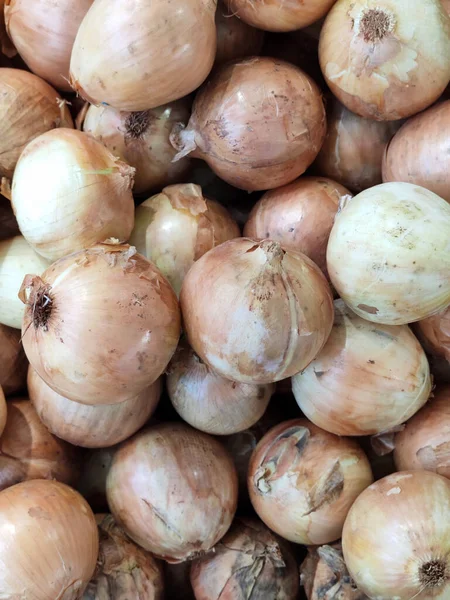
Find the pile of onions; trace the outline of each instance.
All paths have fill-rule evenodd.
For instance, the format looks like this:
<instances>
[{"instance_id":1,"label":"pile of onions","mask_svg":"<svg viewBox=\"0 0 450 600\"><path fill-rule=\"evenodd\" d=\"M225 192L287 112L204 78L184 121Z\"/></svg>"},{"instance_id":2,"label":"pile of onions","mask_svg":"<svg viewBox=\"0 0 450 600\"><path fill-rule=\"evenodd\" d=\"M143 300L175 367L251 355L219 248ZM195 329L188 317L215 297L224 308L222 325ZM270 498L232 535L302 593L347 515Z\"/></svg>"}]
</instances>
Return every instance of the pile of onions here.
<instances>
[{"instance_id":1,"label":"pile of onions","mask_svg":"<svg viewBox=\"0 0 450 600\"><path fill-rule=\"evenodd\" d=\"M248 483L251 502L258 515L268 527L286 539L301 544L324 544L339 539L348 510L358 496L373 480L370 465L363 451L355 441L333 435L318 428L305 419L296 419L279 424L268 432L259 443L251 459L248 475Z\"/></svg>"},{"instance_id":2,"label":"pile of onions","mask_svg":"<svg viewBox=\"0 0 450 600\"><path fill-rule=\"evenodd\" d=\"M414 324L414 330L425 349L431 354L436 357L442 357L450 364L450 306L443 311L427 318Z\"/></svg>"},{"instance_id":3,"label":"pile of onions","mask_svg":"<svg viewBox=\"0 0 450 600\"><path fill-rule=\"evenodd\" d=\"M215 65L219 65L229 61L243 58L249 56L259 55L263 45L264 39L264 32L249 25L232 14L227 9L222 0L219 0L215 15L215 19L217 35L217 46L215 60Z\"/></svg>"},{"instance_id":4,"label":"pile of onions","mask_svg":"<svg viewBox=\"0 0 450 600\"><path fill-rule=\"evenodd\" d=\"M370 486L358 497L350 510L344 526L342 541L344 557L349 571L359 589L371 598L396 598L400 600L440 598L447 598L450 592L450 481L439 475L425 471L402 471L388 476Z\"/></svg>"},{"instance_id":5,"label":"pile of onions","mask_svg":"<svg viewBox=\"0 0 450 600\"><path fill-rule=\"evenodd\" d=\"M386 183L366 190L351 199L337 216L329 240L327 252L327 265L330 278L338 293L357 314L373 322L399 325L421 320L446 308L450 301L450 237L450 204L425 188L406 183Z\"/></svg>"},{"instance_id":6,"label":"pile of onions","mask_svg":"<svg viewBox=\"0 0 450 600\"><path fill-rule=\"evenodd\" d=\"M205 160L218 176L234 186L248 191L270 189L289 183L304 172L316 158L324 139L326 131L326 120L324 106L319 89L312 79L300 69L283 61L267 58L252 58L230 63L220 68L196 97L191 117L186 127L182 124L174 128L171 138L172 143L179 152L175 159L188 155Z\"/></svg>"},{"instance_id":7,"label":"pile of onions","mask_svg":"<svg viewBox=\"0 0 450 600\"><path fill-rule=\"evenodd\" d=\"M180 332L180 314L176 297L170 285L152 263L140 255L130 246L111 243L97 245L59 260L44 272L41 277L31 275L25 278L21 291L21 298L26 304L22 332L22 341L29 361L40 377L55 391L70 400L92 405L117 403L134 398L155 381L164 371L176 348Z\"/></svg>"},{"instance_id":8,"label":"pile of onions","mask_svg":"<svg viewBox=\"0 0 450 600\"><path fill-rule=\"evenodd\" d=\"M72 444L88 448L105 448L116 444L128 438L141 428L148 420L155 410L159 400L161 391L161 381L158 379L134 398L120 403L93 405L83 404L67 399L51 389L37 374L35 370L30 367L28 374L28 390L30 399L40 419L53 434Z\"/></svg>"},{"instance_id":9,"label":"pile of onions","mask_svg":"<svg viewBox=\"0 0 450 600\"><path fill-rule=\"evenodd\" d=\"M117 447L118 446L93 450L89 452L83 462L81 473L76 486L77 490L82 494L94 511L101 512L108 510L106 495L106 481Z\"/></svg>"},{"instance_id":10,"label":"pile of onions","mask_svg":"<svg viewBox=\"0 0 450 600\"><path fill-rule=\"evenodd\" d=\"M87 503L77 492L65 485L54 481L34 480L16 485L0 493L0 528L2 532L0 551L0 563L2 567L1 591L5 598L33 598L33 600L47 600L51 599L72 600L81 597L95 570L99 546L98 533L95 518Z\"/></svg>"},{"instance_id":11,"label":"pile of onions","mask_svg":"<svg viewBox=\"0 0 450 600\"><path fill-rule=\"evenodd\" d=\"M136 209L135 226L130 238L130 243L142 254L154 263L168 279L178 296L184 278L195 261L212 248L226 241L240 236L239 228L226 209L220 204L204 197L200 186L193 184L177 184L165 188L159 193L145 201Z\"/></svg>"},{"instance_id":12,"label":"pile of onions","mask_svg":"<svg viewBox=\"0 0 450 600\"><path fill-rule=\"evenodd\" d=\"M53 261L75 251L112 237L126 242L134 226L134 205L132 191L134 169L114 157L101 143L84 133L74 130L62 128L47 132L29 143L21 155L15 170L12 187L12 205L22 234L37 252L46 258Z\"/></svg>"},{"instance_id":13,"label":"pile of onions","mask_svg":"<svg viewBox=\"0 0 450 600\"><path fill-rule=\"evenodd\" d=\"M221 375L229 379L243 383L258 384L270 383L289 377L305 368L324 346L332 327L333 317L332 295L326 280L318 267L307 257L299 253L284 251L277 242L266 240L260 242L247 238L238 238L224 243L208 252L195 263L185 278L180 297L185 329L189 343L202 360Z\"/></svg>"},{"instance_id":14,"label":"pile of onions","mask_svg":"<svg viewBox=\"0 0 450 600\"><path fill-rule=\"evenodd\" d=\"M119 524L123 526L128 536L145 549L170 562L179 562L196 557L211 549L225 534L233 519L237 502L237 477L231 458L221 444L213 438L180 423L166 423L144 430L122 444L114 457L107 481L107 498L110 509Z\"/></svg>"},{"instance_id":15,"label":"pile of onions","mask_svg":"<svg viewBox=\"0 0 450 600\"><path fill-rule=\"evenodd\" d=\"M237 519L224 537L214 548L214 552L201 558L193 563L191 571L191 581L196 600L216 600L227 598L241 600L251 597L256 598L268 598L288 600L296 600L299 586L298 574L296 561L288 544L255 519Z\"/></svg>"},{"instance_id":16,"label":"pile of onions","mask_svg":"<svg viewBox=\"0 0 450 600\"><path fill-rule=\"evenodd\" d=\"M28 364L21 342L21 335L20 330L14 329L0 323L0 386L6 396L22 390L26 386L27 368Z\"/></svg>"},{"instance_id":17,"label":"pile of onions","mask_svg":"<svg viewBox=\"0 0 450 600\"><path fill-rule=\"evenodd\" d=\"M216 30L214 22L217 0L189 0L175 7L170 0L155 0L149 3L138 0L116 0L112 6L110 0L96 0L82 22L77 34L73 48L70 66L70 78L72 86L80 95L93 104L105 104L121 110L130 111L147 110L186 96L200 86L211 70L216 53Z\"/></svg>"}]
</instances>

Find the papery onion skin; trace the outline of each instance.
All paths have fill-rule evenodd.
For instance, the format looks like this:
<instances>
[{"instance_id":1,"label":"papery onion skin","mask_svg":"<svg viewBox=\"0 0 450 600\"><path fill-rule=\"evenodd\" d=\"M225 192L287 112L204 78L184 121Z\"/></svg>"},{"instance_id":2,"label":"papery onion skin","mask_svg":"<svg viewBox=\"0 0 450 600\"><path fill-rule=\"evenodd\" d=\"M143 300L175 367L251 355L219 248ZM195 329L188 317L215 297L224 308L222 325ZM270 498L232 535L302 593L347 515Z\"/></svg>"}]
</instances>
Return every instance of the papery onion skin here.
<instances>
[{"instance_id":1,"label":"papery onion skin","mask_svg":"<svg viewBox=\"0 0 450 600\"><path fill-rule=\"evenodd\" d=\"M256 57L226 64L219 69L196 96L191 117L186 128L181 125L172 132L171 143L180 151L175 159L188 155L205 160L218 176L235 187L250 191L270 189L289 183L304 172L314 160L323 142L326 131L326 116L320 91L312 79L300 69L283 61L270 58Z\"/></svg>"},{"instance_id":2,"label":"papery onion skin","mask_svg":"<svg viewBox=\"0 0 450 600\"><path fill-rule=\"evenodd\" d=\"M443 311L415 323L413 329L427 352L438 358L442 357L450 364L450 306Z\"/></svg>"},{"instance_id":3,"label":"papery onion skin","mask_svg":"<svg viewBox=\"0 0 450 600\"><path fill-rule=\"evenodd\" d=\"M275 382L290 376L306 367L322 348L332 327L333 313L332 295L325 278L317 266L301 253L285 252L277 242L266 240L260 242L247 238L239 238L225 243L211 250L195 263L185 278L180 297L185 330L190 345L203 361L222 376L237 382L259 384Z\"/></svg>"},{"instance_id":4,"label":"papery onion skin","mask_svg":"<svg viewBox=\"0 0 450 600\"><path fill-rule=\"evenodd\" d=\"M363 117L378 120L392 120L401 119L415 114L431 105L442 94L450 79L450 22L441 5L440 0L425 0L412 6L408 0L380 0L376 2L369 0L338 0L329 13L322 28L319 46L319 56L321 67L327 83L334 95L351 111ZM433 45L428 44L431 36ZM423 17L425 10L427 18Z\"/></svg>"},{"instance_id":5,"label":"papery onion skin","mask_svg":"<svg viewBox=\"0 0 450 600\"><path fill-rule=\"evenodd\" d=\"M41 278L30 276L24 280L21 296L27 303L23 320L22 341L29 361L38 374L53 390L70 400L90 404L105 404L118 403L133 398L154 382L164 371L177 346L180 330L180 317L177 299L170 285L155 266L128 245L100 244L61 259L46 270Z\"/></svg>"},{"instance_id":6,"label":"papery onion skin","mask_svg":"<svg viewBox=\"0 0 450 600\"><path fill-rule=\"evenodd\" d=\"M215 19L217 34L217 45L215 61L215 66L220 65L229 61L260 54L264 40L264 32L249 25L238 18L228 10L223 2L219 0L215 15Z\"/></svg>"},{"instance_id":7,"label":"papery onion skin","mask_svg":"<svg viewBox=\"0 0 450 600\"><path fill-rule=\"evenodd\" d=\"M450 240L448 234L450 227L450 205L446 201L424 188L406 183L386 183L366 190L351 199L337 216L329 240L327 251L327 266L331 281L342 299L362 318L378 323L398 325L421 320L442 310L450 303Z\"/></svg>"},{"instance_id":8,"label":"papery onion skin","mask_svg":"<svg viewBox=\"0 0 450 600\"><path fill-rule=\"evenodd\" d=\"M76 488L87 501L94 512L104 512L108 510L108 506L106 496L106 480L116 451L118 446L92 450L87 454L83 463L81 473Z\"/></svg>"},{"instance_id":9,"label":"papery onion skin","mask_svg":"<svg viewBox=\"0 0 450 600\"><path fill-rule=\"evenodd\" d=\"M257 514L268 527L289 541L304 544L324 544L334 541L340 537L345 518L354 500L373 480L370 465L364 453L355 441L336 436L320 429L305 419L295 419L278 424L264 436L254 451L249 467L248 484L251 502Z\"/></svg>"},{"instance_id":10,"label":"papery onion skin","mask_svg":"<svg viewBox=\"0 0 450 600\"><path fill-rule=\"evenodd\" d=\"M145 549L170 562L178 562L196 557L211 549L227 531L233 519L237 502L237 477L231 458L221 444L212 437L179 423L166 423L154 426L137 434L122 445L115 455L107 480L107 500L112 513L129 537Z\"/></svg>"},{"instance_id":11,"label":"papery onion skin","mask_svg":"<svg viewBox=\"0 0 450 600\"><path fill-rule=\"evenodd\" d=\"M84 19L78 31L73 48L70 66L70 81L75 91L93 104L105 104L124 111L136 111L147 110L184 97L199 87L208 75L213 65L216 48L216 30L214 20L217 0L191 0L178 5L175 11L168 0L158 0L150 3L139 0L117 0L111 8L110 0L96 0Z\"/></svg>"},{"instance_id":12,"label":"papery onion skin","mask_svg":"<svg viewBox=\"0 0 450 600\"><path fill-rule=\"evenodd\" d=\"M26 387L26 378L28 363L21 342L21 334L19 330L0 324L0 386L6 396L20 391Z\"/></svg>"},{"instance_id":13,"label":"papery onion skin","mask_svg":"<svg viewBox=\"0 0 450 600\"><path fill-rule=\"evenodd\" d=\"M0 493L0 525L2 532L0 543L0 562L2 566L0 581L3 598L33 598L33 600L75 600L81 596L95 569L99 545L97 528L95 518L87 503L78 493L66 485L53 481L34 480L18 484Z\"/></svg>"}]
</instances>

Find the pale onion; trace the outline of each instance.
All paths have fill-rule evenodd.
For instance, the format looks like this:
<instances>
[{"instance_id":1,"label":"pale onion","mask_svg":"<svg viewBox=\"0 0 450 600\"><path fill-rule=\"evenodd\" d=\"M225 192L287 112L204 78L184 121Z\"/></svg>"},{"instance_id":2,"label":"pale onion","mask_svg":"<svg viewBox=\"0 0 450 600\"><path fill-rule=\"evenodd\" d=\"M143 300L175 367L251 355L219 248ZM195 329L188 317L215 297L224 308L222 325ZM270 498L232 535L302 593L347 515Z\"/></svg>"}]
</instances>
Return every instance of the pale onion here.
<instances>
[{"instance_id":1,"label":"pale onion","mask_svg":"<svg viewBox=\"0 0 450 600\"><path fill-rule=\"evenodd\" d=\"M1 572L0 577L1 593L5 599L25 598L36 600L74 600L80 598L94 572L99 548L98 533L95 518L87 503L78 493L66 485L53 481L34 480L21 483L5 490L0 493L0 558Z\"/></svg>"},{"instance_id":2,"label":"pale onion","mask_svg":"<svg viewBox=\"0 0 450 600\"><path fill-rule=\"evenodd\" d=\"M20 391L26 387L26 378L28 363L21 342L21 331L1 324L0 325L0 386L6 396Z\"/></svg>"},{"instance_id":3,"label":"pale onion","mask_svg":"<svg viewBox=\"0 0 450 600\"><path fill-rule=\"evenodd\" d=\"M358 497L350 510L344 526L342 541L344 557L349 571L359 589L371 598L407 600L447 600L450 590L450 481L434 473L423 471L402 471L388 476L370 486Z\"/></svg>"},{"instance_id":4,"label":"pale onion","mask_svg":"<svg viewBox=\"0 0 450 600\"><path fill-rule=\"evenodd\" d=\"M180 297L185 330L189 343L202 360L221 375L237 382L259 384L270 383L289 377L305 368L322 348L331 330L333 318L332 296L326 280L318 267L303 254L284 251L278 243L270 240L257 241L247 238L237 238L212 249L195 263L185 278Z\"/></svg>"},{"instance_id":5,"label":"pale onion","mask_svg":"<svg viewBox=\"0 0 450 600\"><path fill-rule=\"evenodd\" d=\"M4 393L1 384L0 387L0 436L4 430L6 424L7 418L7 406Z\"/></svg>"},{"instance_id":6,"label":"pale onion","mask_svg":"<svg viewBox=\"0 0 450 600\"><path fill-rule=\"evenodd\" d=\"M256 599L296 600L299 587L297 564L289 544L277 536L256 519L239 518L235 520L229 531L215 547L213 552L194 562L191 571L191 581L196 600L246 600L250 597Z\"/></svg>"},{"instance_id":7,"label":"pale onion","mask_svg":"<svg viewBox=\"0 0 450 600\"><path fill-rule=\"evenodd\" d=\"M101 449L96 449L89 452L83 462L81 473L76 486L77 489L87 501L95 512L104 512L108 510L106 495L106 484L107 476L109 472L117 446Z\"/></svg>"},{"instance_id":8,"label":"pale onion","mask_svg":"<svg viewBox=\"0 0 450 600\"><path fill-rule=\"evenodd\" d=\"M46 258L53 261L75 251L112 237L126 242L134 226L134 205L132 190L134 169L116 158L99 142L88 135L79 131L62 128L45 133L28 144L22 153L16 167L12 185L12 205L22 234L36 251Z\"/></svg>"},{"instance_id":9,"label":"pale onion","mask_svg":"<svg viewBox=\"0 0 450 600\"><path fill-rule=\"evenodd\" d=\"M303 173L317 156L326 134L326 120L324 106L319 88L309 76L298 68L283 61L257 57L229 63L221 67L196 96L189 124L175 126L171 136L172 143L179 152L174 160L188 155L205 160L217 175L232 185L249 191L271 189L290 182Z\"/></svg>"},{"instance_id":10,"label":"pale onion","mask_svg":"<svg viewBox=\"0 0 450 600\"><path fill-rule=\"evenodd\" d=\"M414 323L414 331L427 352L436 357L445 359L450 364L450 306L443 311L418 322Z\"/></svg>"},{"instance_id":11,"label":"pale onion","mask_svg":"<svg viewBox=\"0 0 450 600\"><path fill-rule=\"evenodd\" d=\"M232 14L227 9L223 1L219 0L215 16L216 29L217 33L217 46L215 60L215 65L219 65L232 60L235 60L249 56L259 55L263 45L264 39L264 32L260 30L250 26Z\"/></svg>"},{"instance_id":12,"label":"pale onion","mask_svg":"<svg viewBox=\"0 0 450 600\"><path fill-rule=\"evenodd\" d=\"M53 434L74 445L89 448L105 448L116 444L130 437L146 423L153 413L159 401L161 390L161 383L159 379L132 399L116 404L87 405L69 400L52 390L39 376L31 366L28 373L28 390L30 399L40 419Z\"/></svg>"},{"instance_id":13,"label":"pale onion","mask_svg":"<svg viewBox=\"0 0 450 600\"><path fill-rule=\"evenodd\" d=\"M142 0L116 0L112 6L110 0L96 0L84 19L78 31L73 48L70 66L70 77L72 88L92 104L107 104L124 111L143 111L182 98L198 88L208 75L213 65L216 49L216 31L214 19L217 0L189 0L173 5L170 0L155 0L150 3Z\"/></svg>"},{"instance_id":14,"label":"pale onion","mask_svg":"<svg viewBox=\"0 0 450 600\"><path fill-rule=\"evenodd\" d=\"M179 562L196 557L211 549L225 534L233 519L237 502L237 477L231 458L221 444L214 438L180 423L166 423L154 426L137 434L121 446L115 455L107 480L107 498L111 512L130 538L145 549L170 562Z\"/></svg>"},{"instance_id":15,"label":"pale onion","mask_svg":"<svg viewBox=\"0 0 450 600\"><path fill-rule=\"evenodd\" d=\"M5 196L0 195L0 242L6 239L8 239L20 234L17 222L12 209L10 201Z\"/></svg>"},{"instance_id":16,"label":"pale onion","mask_svg":"<svg viewBox=\"0 0 450 600\"><path fill-rule=\"evenodd\" d=\"M266 192L255 205L244 228L244 235L251 238L261 239L269 238L280 243L284 249L303 253L316 263L326 276L326 252L328 240L341 199L345 196L352 196L348 190L334 181L321 177L303 177L285 186Z\"/></svg>"},{"instance_id":17,"label":"pale onion","mask_svg":"<svg viewBox=\"0 0 450 600\"><path fill-rule=\"evenodd\" d=\"M254 451L249 467L248 480L250 499L257 514L268 527L289 541L304 544L323 544L331 542L339 538L348 511L357 497L373 480L370 465L363 451L355 441L336 436L320 429L305 419L295 419L278 424L264 436Z\"/></svg>"},{"instance_id":18,"label":"pale onion","mask_svg":"<svg viewBox=\"0 0 450 600\"><path fill-rule=\"evenodd\" d=\"M329 240L327 251L327 267L332 282L338 293L357 314L373 322L396 325L409 323L423 319L444 309L450 302L450 204L430 191L408 183L386 183L366 190L351 199L337 216Z\"/></svg>"}]
</instances>

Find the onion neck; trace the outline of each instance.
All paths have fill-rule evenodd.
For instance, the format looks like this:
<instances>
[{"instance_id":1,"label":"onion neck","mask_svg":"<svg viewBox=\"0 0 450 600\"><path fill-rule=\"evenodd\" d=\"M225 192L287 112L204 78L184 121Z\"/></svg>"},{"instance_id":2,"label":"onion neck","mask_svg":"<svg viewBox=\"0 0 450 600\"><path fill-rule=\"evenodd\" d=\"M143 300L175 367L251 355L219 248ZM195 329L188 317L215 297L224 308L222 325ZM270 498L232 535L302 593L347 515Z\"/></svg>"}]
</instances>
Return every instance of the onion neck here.
<instances>
[{"instance_id":1,"label":"onion neck","mask_svg":"<svg viewBox=\"0 0 450 600\"><path fill-rule=\"evenodd\" d=\"M26 275L19 292L19 297L27 306L27 311L29 311L30 321L30 325L33 324L34 328L48 331L48 326L53 310L53 300L51 292L51 286L47 284L38 276Z\"/></svg>"}]
</instances>

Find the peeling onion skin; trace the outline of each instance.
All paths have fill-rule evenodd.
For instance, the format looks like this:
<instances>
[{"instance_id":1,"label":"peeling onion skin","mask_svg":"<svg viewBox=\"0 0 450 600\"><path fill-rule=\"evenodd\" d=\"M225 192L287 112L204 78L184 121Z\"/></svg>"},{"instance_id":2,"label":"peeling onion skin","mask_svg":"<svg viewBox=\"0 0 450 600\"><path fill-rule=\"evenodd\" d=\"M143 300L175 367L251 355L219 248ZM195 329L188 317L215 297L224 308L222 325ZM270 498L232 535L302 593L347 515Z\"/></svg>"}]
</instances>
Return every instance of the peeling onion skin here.
<instances>
[{"instance_id":1,"label":"peeling onion skin","mask_svg":"<svg viewBox=\"0 0 450 600\"><path fill-rule=\"evenodd\" d=\"M413 328L418 338L421 342L426 351L436 358L443 358L450 364L450 306L443 311L414 324Z\"/></svg>"},{"instance_id":2,"label":"peeling onion skin","mask_svg":"<svg viewBox=\"0 0 450 600\"><path fill-rule=\"evenodd\" d=\"M215 19L217 34L217 45L215 61L215 66L220 65L232 60L236 60L251 56L259 55L262 49L264 40L264 32L249 25L232 14L227 9L223 2L219 0L215 15Z\"/></svg>"},{"instance_id":3,"label":"peeling onion skin","mask_svg":"<svg viewBox=\"0 0 450 600\"><path fill-rule=\"evenodd\" d=\"M424 188L406 183L386 183L366 190L351 199L338 214L331 232L327 249L327 266L331 281L340 296L353 311L363 318L376 323L399 325L415 322L437 313L447 307L450 302L450 204Z\"/></svg>"},{"instance_id":4,"label":"peeling onion skin","mask_svg":"<svg viewBox=\"0 0 450 600\"><path fill-rule=\"evenodd\" d=\"M317 156L326 134L326 115L320 90L311 78L300 69L283 61L264 57L255 57L224 65L214 74L196 96L190 120L186 127L182 124L174 128L170 141L179 152L175 159L188 155L205 160L217 175L231 185L249 191L272 189L292 181L306 170Z\"/></svg>"},{"instance_id":5,"label":"peeling onion skin","mask_svg":"<svg viewBox=\"0 0 450 600\"><path fill-rule=\"evenodd\" d=\"M166 423L154 426L137 434L121 446L115 455L107 480L107 499L111 512L130 538L147 550L169 562L179 562L192 559L210 550L226 533L234 517L237 503L237 476L231 458L221 444L214 438L180 423Z\"/></svg>"},{"instance_id":6,"label":"peeling onion skin","mask_svg":"<svg viewBox=\"0 0 450 600\"><path fill-rule=\"evenodd\" d=\"M368 459L355 441L339 437L320 429L305 419L295 419L278 424L264 436L254 451L249 467L248 484L251 502L257 514L268 527L289 541L302 544L325 544L336 540L340 537L343 525L349 509L360 493L373 482L373 477Z\"/></svg>"},{"instance_id":7,"label":"peeling onion skin","mask_svg":"<svg viewBox=\"0 0 450 600\"><path fill-rule=\"evenodd\" d=\"M82 466L81 474L78 480L76 488L89 504L94 512L104 512L108 510L106 495L106 481L113 459L118 446L107 448L95 449L88 452Z\"/></svg>"},{"instance_id":8,"label":"peeling onion skin","mask_svg":"<svg viewBox=\"0 0 450 600\"><path fill-rule=\"evenodd\" d=\"M190 345L203 361L219 374L236 382L259 384L271 383L289 377L305 368L318 353L325 343L331 330L333 318L332 296L328 283L318 267L303 254L291 252L285 252L278 243L270 240L258 241L247 238L239 238L225 243L211 250L195 263L184 280L180 298L185 330ZM198 290L208 290L208 294L200 294Z\"/></svg>"},{"instance_id":9,"label":"peeling onion skin","mask_svg":"<svg viewBox=\"0 0 450 600\"><path fill-rule=\"evenodd\" d=\"M21 342L21 331L0 324L0 386L6 396L22 391L26 386L26 378L28 363Z\"/></svg>"},{"instance_id":10,"label":"peeling onion skin","mask_svg":"<svg viewBox=\"0 0 450 600\"><path fill-rule=\"evenodd\" d=\"M95 518L87 503L77 492L65 485L54 481L35 480L18 484L0 493L0 526L2 533L0 544L0 588L5 599L28 598L35 600L76 600L80 598L95 569L99 545L97 528ZM32 561L23 559L30 555L34 556Z\"/></svg>"}]
</instances>

